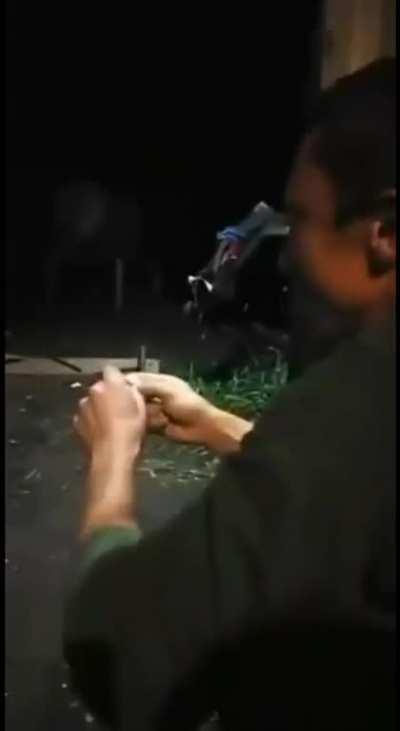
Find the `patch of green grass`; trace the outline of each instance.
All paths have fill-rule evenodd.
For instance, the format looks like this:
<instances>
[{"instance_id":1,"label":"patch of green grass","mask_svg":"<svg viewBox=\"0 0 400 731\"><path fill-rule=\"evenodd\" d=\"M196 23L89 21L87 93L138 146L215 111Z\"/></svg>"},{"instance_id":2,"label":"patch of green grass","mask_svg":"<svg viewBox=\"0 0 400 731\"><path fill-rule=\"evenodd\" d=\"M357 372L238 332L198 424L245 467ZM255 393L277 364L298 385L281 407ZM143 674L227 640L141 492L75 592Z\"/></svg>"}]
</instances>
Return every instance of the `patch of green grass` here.
<instances>
[{"instance_id":1,"label":"patch of green grass","mask_svg":"<svg viewBox=\"0 0 400 731\"><path fill-rule=\"evenodd\" d=\"M232 376L229 380L221 381L206 381L195 373L194 365L191 364L188 375L186 379L196 391L218 407L246 418L254 418L262 412L270 400L285 384L287 380L287 365L280 353L277 353L276 361L273 367L263 369L261 365L256 362L249 366L233 372Z\"/></svg>"}]
</instances>

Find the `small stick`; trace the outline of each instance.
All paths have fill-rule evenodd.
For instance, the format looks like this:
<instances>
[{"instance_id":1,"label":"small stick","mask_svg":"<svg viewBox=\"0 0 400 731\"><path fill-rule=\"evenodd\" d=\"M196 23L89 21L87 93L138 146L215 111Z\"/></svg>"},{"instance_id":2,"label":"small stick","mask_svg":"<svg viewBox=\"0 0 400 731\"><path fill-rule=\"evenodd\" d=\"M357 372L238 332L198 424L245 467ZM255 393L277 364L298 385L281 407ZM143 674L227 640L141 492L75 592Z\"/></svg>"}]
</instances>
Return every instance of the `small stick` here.
<instances>
[{"instance_id":1,"label":"small stick","mask_svg":"<svg viewBox=\"0 0 400 731\"><path fill-rule=\"evenodd\" d=\"M138 370L143 372L146 371L146 348L145 344L140 346L140 351L138 361Z\"/></svg>"},{"instance_id":2,"label":"small stick","mask_svg":"<svg viewBox=\"0 0 400 731\"><path fill-rule=\"evenodd\" d=\"M75 372L80 373L82 372L82 369L74 364L67 361L59 357L54 357L50 359L52 360L52 361L64 366Z\"/></svg>"}]
</instances>

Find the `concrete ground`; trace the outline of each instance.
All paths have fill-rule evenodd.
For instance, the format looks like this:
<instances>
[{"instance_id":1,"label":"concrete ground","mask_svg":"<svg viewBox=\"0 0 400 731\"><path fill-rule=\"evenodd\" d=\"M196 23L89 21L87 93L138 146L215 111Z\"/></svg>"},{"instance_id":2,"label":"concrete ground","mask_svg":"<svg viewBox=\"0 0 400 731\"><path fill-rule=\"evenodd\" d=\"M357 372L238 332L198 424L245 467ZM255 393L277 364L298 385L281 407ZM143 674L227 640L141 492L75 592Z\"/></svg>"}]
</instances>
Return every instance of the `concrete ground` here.
<instances>
[{"instance_id":1,"label":"concrete ground","mask_svg":"<svg viewBox=\"0 0 400 731\"><path fill-rule=\"evenodd\" d=\"M80 378L83 388L72 389L71 384L78 379L74 373L70 377L6 376L6 545L5 566L6 588L6 730L11 731L68 731L100 727L70 691L61 653L61 627L63 600L69 578L71 553L74 547L82 489L83 464L80 452L71 432L71 416L87 382ZM206 363L219 352L203 345L177 312L153 308L153 312L143 309L116 323L107 318L82 321L75 317L62 321L11 324L7 350L32 355L135 356L141 343L148 344L148 356L161 358L163 371L196 360ZM139 483L140 522L145 532L152 530L166 521L199 495L215 470L216 463L206 451L173 445L153 436L149 441L141 468Z\"/></svg>"}]
</instances>

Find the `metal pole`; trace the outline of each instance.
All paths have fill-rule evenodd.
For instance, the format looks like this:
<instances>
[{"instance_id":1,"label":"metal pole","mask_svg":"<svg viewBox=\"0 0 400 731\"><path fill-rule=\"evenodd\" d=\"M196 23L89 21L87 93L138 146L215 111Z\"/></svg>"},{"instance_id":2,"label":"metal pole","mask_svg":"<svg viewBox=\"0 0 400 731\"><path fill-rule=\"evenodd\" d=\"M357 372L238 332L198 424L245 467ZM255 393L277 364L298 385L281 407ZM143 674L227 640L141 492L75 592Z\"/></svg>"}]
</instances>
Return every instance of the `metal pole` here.
<instances>
[{"instance_id":1,"label":"metal pole","mask_svg":"<svg viewBox=\"0 0 400 731\"><path fill-rule=\"evenodd\" d=\"M141 344L138 362L138 370L142 372L146 371L146 346Z\"/></svg>"}]
</instances>

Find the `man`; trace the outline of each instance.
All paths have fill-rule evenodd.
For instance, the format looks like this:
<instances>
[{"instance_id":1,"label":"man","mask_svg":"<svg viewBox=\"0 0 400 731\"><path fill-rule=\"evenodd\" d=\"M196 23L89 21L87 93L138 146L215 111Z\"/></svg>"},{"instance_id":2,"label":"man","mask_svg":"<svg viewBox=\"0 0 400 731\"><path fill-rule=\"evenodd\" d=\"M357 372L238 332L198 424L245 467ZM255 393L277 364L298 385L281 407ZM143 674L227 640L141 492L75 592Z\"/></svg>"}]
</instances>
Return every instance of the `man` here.
<instances>
[{"instance_id":1,"label":"man","mask_svg":"<svg viewBox=\"0 0 400 731\"><path fill-rule=\"evenodd\" d=\"M299 347L300 376L277 396L256 425L215 409L180 380L166 375L132 374L130 389L121 374L110 369L82 402L74 423L90 455L85 508L82 520L80 572L66 612L65 651L74 683L94 713L115 729L192 729L217 709L224 728L322 731L394 728L395 586L395 417L395 161L394 64L383 60L341 81L328 93L301 147L288 187L287 207L293 234L283 263L292 277L294 331ZM146 428L159 428L171 439L205 444L224 457L219 473L202 498L152 537L141 540L136 520L136 468Z\"/></svg>"}]
</instances>

